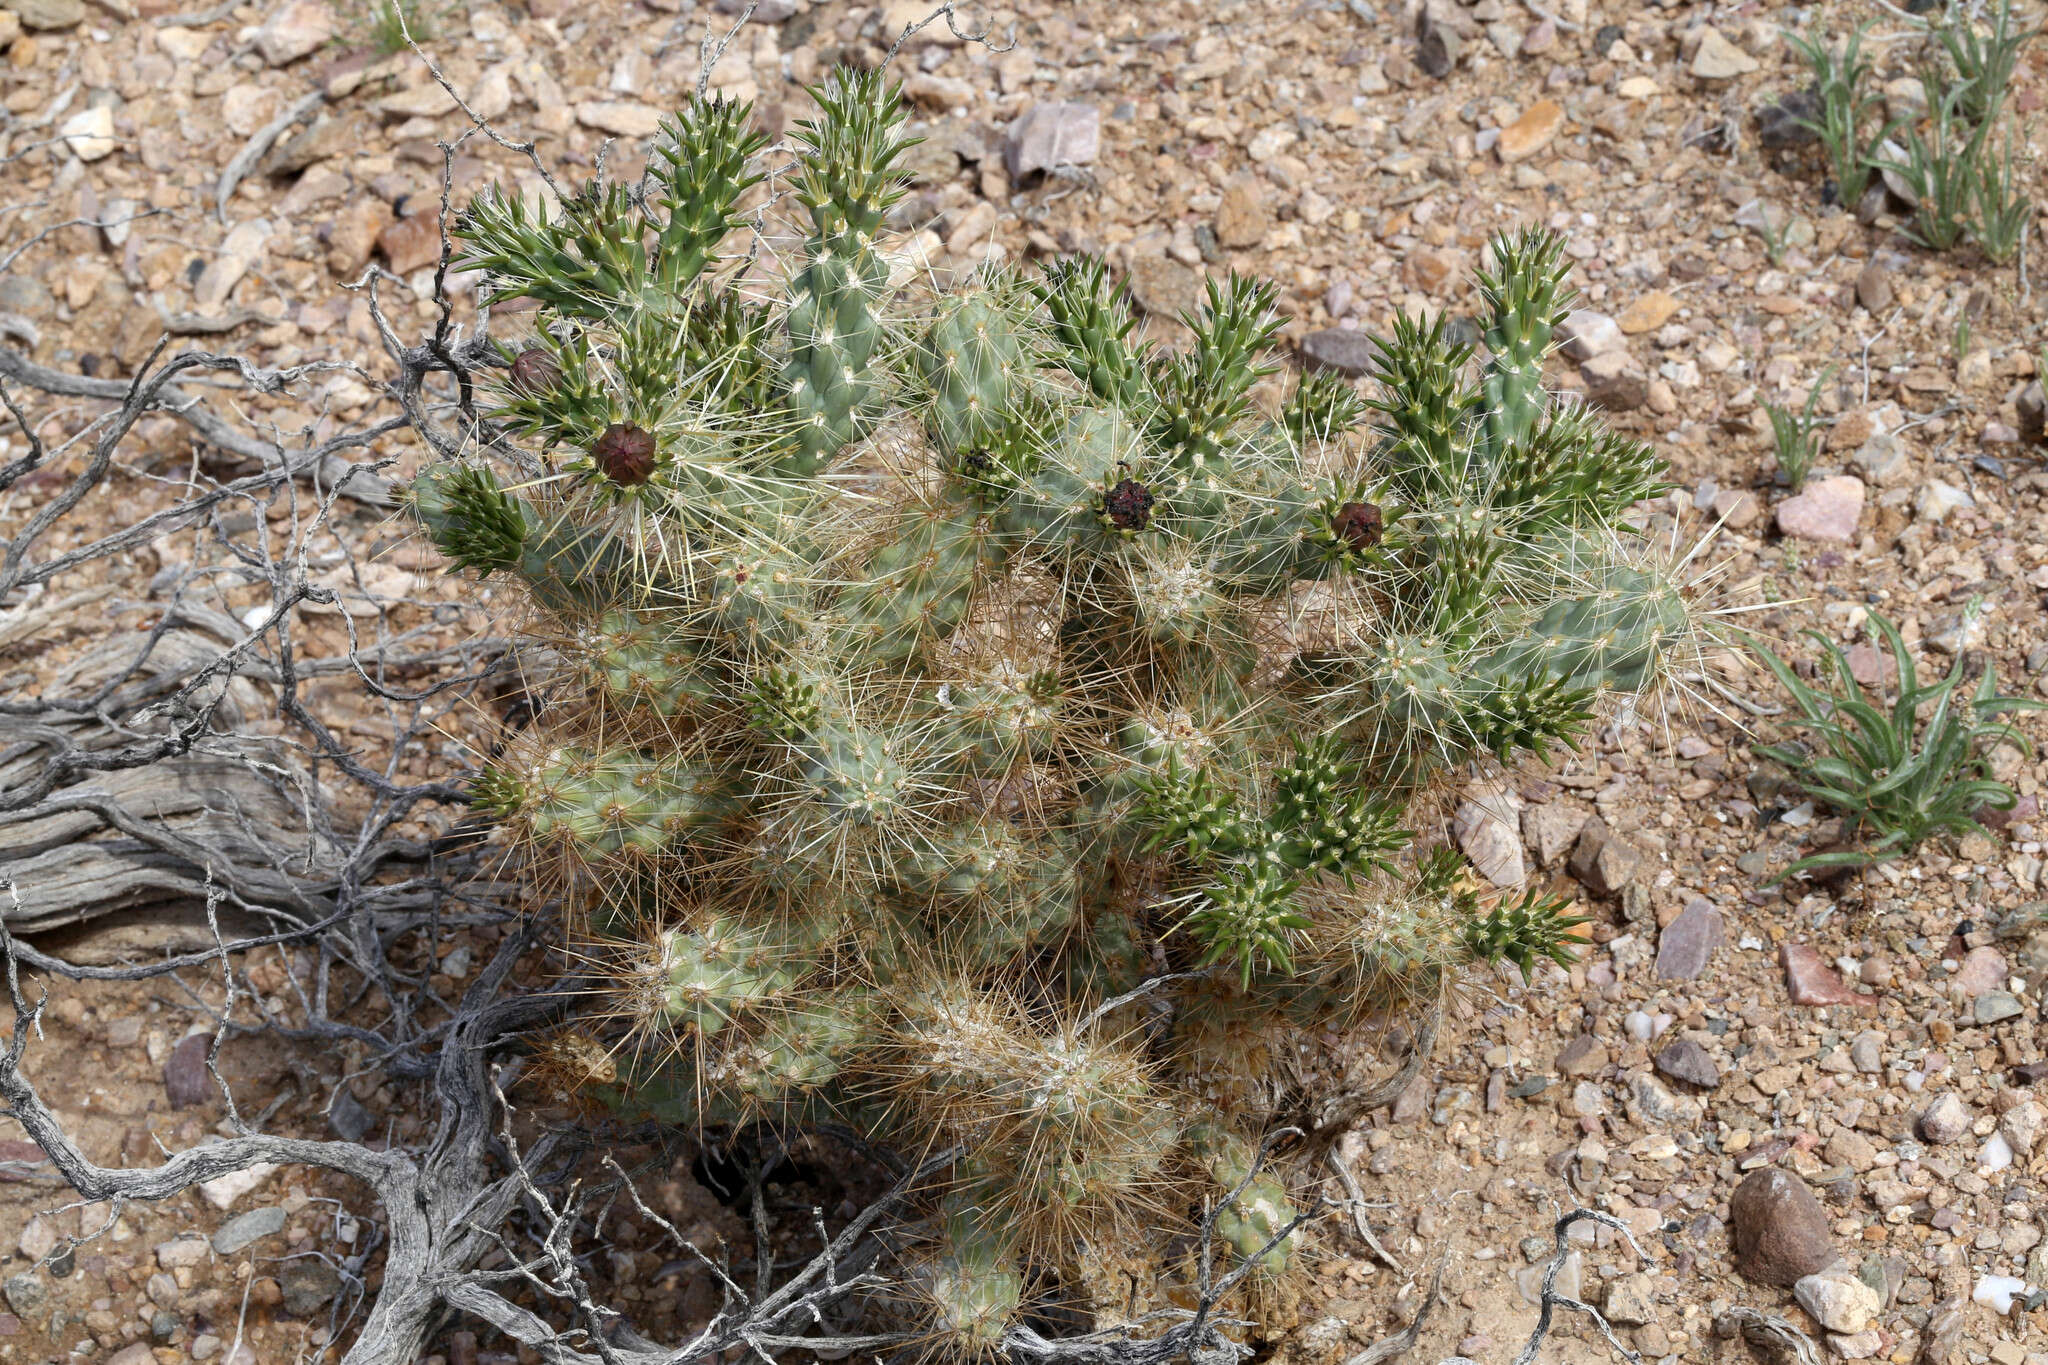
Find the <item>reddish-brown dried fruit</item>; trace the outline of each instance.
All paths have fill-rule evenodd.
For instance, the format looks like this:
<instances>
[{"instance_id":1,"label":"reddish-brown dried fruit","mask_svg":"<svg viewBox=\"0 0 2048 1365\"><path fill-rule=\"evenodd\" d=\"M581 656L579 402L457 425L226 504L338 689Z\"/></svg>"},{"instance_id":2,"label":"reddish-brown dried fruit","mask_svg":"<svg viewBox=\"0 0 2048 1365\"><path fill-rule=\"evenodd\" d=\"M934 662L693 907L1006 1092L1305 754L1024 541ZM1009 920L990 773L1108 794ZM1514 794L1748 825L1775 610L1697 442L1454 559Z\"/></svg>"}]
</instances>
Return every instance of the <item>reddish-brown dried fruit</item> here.
<instances>
[{"instance_id":1,"label":"reddish-brown dried fruit","mask_svg":"<svg viewBox=\"0 0 2048 1365\"><path fill-rule=\"evenodd\" d=\"M1384 518L1382 510L1373 503L1353 501L1339 507L1333 520L1332 532L1353 551L1362 552L1378 545L1384 536Z\"/></svg>"},{"instance_id":2,"label":"reddish-brown dried fruit","mask_svg":"<svg viewBox=\"0 0 2048 1365\"><path fill-rule=\"evenodd\" d=\"M539 396L555 390L562 378L562 370L554 355L542 347L531 347L520 351L510 365L510 382L515 389L526 396Z\"/></svg>"},{"instance_id":3,"label":"reddish-brown dried fruit","mask_svg":"<svg viewBox=\"0 0 2048 1365\"><path fill-rule=\"evenodd\" d=\"M608 427L591 447L589 453L598 470L613 482L623 486L644 485L652 476L656 466L656 442L652 434L631 423L617 423Z\"/></svg>"},{"instance_id":4,"label":"reddish-brown dried fruit","mask_svg":"<svg viewBox=\"0 0 2048 1365\"><path fill-rule=\"evenodd\" d=\"M1155 498L1146 486L1134 479L1125 478L1111 488L1104 500L1104 512L1113 525L1122 530L1135 532L1144 530L1148 526Z\"/></svg>"}]
</instances>

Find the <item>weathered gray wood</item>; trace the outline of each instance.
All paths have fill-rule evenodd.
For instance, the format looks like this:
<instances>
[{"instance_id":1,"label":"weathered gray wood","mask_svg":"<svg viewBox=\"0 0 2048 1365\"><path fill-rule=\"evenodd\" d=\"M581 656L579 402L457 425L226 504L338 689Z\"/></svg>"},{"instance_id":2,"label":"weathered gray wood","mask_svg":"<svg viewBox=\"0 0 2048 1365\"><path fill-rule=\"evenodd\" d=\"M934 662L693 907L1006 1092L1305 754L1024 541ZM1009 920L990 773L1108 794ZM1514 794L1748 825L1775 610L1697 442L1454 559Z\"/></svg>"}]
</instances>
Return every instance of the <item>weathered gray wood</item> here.
<instances>
[{"instance_id":1,"label":"weathered gray wood","mask_svg":"<svg viewBox=\"0 0 2048 1365\"><path fill-rule=\"evenodd\" d=\"M288 745L239 732L268 708L267 687L242 676L222 683L208 682L183 699L182 709L214 704L213 733L188 753L167 756L142 766L80 773L26 809L0 812L0 887L0 912L12 933L41 933L117 912L204 904L210 881L229 908L281 910L304 922L332 913L331 885L342 858L325 832L325 802ZM122 680L93 713L52 707L32 716L0 715L0 796L29 788L67 744L95 753L115 752L165 730L163 710L198 673L218 660L226 642L182 626L163 635L141 668L123 679L144 643L132 636L106 639L56 674L40 695L51 700L94 698L118 677Z\"/></svg>"}]
</instances>

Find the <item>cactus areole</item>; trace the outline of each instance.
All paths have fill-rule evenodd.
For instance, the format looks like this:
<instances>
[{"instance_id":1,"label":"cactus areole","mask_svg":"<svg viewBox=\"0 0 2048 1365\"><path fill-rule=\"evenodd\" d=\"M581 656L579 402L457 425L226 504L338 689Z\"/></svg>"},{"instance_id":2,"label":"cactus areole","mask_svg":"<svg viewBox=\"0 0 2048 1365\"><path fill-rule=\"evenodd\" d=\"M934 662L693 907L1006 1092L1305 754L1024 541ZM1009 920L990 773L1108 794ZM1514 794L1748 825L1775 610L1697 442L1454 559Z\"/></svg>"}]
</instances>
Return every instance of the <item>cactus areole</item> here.
<instances>
[{"instance_id":1,"label":"cactus areole","mask_svg":"<svg viewBox=\"0 0 2048 1365\"><path fill-rule=\"evenodd\" d=\"M1571 906L1539 894L1482 897L1455 852L1415 853L1436 774L1575 744L1606 693L1646 689L1692 630L1684 601L1628 526L1633 507L1665 486L1652 453L1539 381L1568 293L1559 239L1540 230L1498 238L1482 279L1483 352L1405 316L1381 342L1373 391L1311 375L1273 411L1252 390L1279 370L1271 287L1213 276L1179 354L1138 342L1129 297L1099 260L892 285L885 214L903 193L904 106L880 72L836 73L795 132L794 188L759 226L787 249L745 253L739 209L764 151L746 106L699 99L664 126L641 194L597 183L546 214L514 194L482 191L456 234L489 299L534 298L540 316L494 392L494 430L528 444L527 469L502 479L487 450L430 467L410 488L412 510L458 568L524 584L558 698L479 775L476 797L568 906L580 956L611 980L545 1074L632 1123L851 1127L868 1143L963 1151L945 1186L909 1205L888 1303L977 1351L1001 1344L1042 1284L1090 1284L1084 1268L1154 1257L1162 1296L1191 1273L1189 1210L1263 1283L1301 1263L1289 1169L1259 1155L1273 1126L1333 1133L1382 1075L1373 1050L1330 1046L1434 1003L1456 974L1568 962ZM1122 1275L1097 1306L1107 1321L1127 1307Z\"/></svg>"}]
</instances>

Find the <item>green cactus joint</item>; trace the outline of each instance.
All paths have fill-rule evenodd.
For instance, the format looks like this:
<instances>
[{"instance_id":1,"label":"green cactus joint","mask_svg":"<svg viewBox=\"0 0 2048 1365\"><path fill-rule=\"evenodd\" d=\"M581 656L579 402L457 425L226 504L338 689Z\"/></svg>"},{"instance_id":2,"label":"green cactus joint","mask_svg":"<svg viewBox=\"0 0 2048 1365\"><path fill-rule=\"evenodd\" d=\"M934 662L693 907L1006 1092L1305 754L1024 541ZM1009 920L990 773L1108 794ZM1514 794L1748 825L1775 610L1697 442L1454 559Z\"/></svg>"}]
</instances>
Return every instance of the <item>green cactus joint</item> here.
<instances>
[{"instance_id":1,"label":"green cactus joint","mask_svg":"<svg viewBox=\"0 0 2048 1365\"><path fill-rule=\"evenodd\" d=\"M1201 1226L1259 1281L1290 1273L1316 1226L1299 1223L1287 1162L1258 1159L1265 1132L1311 1121L1271 1068L1368 1019L1429 1006L1459 970L1565 963L1576 918L1539 895L1484 902L1454 851L1415 849L1444 774L1577 744L1608 697L1650 690L1701 627L1633 520L1666 479L1651 451L1542 385L1542 366L1568 293L1561 241L1540 230L1499 238L1481 285L1482 345L1403 315L1382 339L1373 391L1315 374L1263 406L1253 392L1280 372L1275 290L1247 278L1211 278L1180 354L1138 343L1131 299L1100 259L1058 259L1035 277L995 267L951 286L893 275L888 213L904 192L905 106L881 73L838 71L812 91L816 112L794 130L794 193L742 217L765 157L747 106L699 99L663 127L643 189L593 182L556 207L488 189L453 229L462 267L484 271L487 297L540 304L489 380L476 453L428 467L409 488L410 510L457 570L522 588L557 674L548 708L476 779L471 798L572 908L578 953L609 984L573 1033L587 1097L637 1122L851 1129L873 1145L963 1151L944 1186L907 1203L900 1310L974 1353L1001 1351L1044 1285L1074 1281L1076 1256L1155 1256L1168 1283ZM741 229L782 249L732 259ZM486 462L519 442L516 477ZM1103 1007L1159 977L1137 1003Z\"/></svg>"}]
</instances>

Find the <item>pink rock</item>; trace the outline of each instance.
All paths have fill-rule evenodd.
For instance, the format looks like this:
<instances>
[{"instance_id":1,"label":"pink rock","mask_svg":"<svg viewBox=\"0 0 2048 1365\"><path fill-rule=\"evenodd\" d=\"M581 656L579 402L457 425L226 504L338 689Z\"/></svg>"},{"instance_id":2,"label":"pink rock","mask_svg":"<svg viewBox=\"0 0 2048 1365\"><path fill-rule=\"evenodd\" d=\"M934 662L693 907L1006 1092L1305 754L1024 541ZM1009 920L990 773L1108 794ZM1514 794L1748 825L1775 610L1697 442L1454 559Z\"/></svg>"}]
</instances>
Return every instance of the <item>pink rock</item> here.
<instances>
[{"instance_id":1,"label":"pink rock","mask_svg":"<svg viewBox=\"0 0 2048 1365\"><path fill-rule=\"evenodd\" d=\"M1858 642L1845 653L1851 674L1857 683L1867 688L1881 688L1889 685L1896 679L1897 667L1889 649L1882 650L1867 642Z\"/></svg>"},{"instance_id":2,"label":"pink rock","mask_svg":"<svg viewBox=\"0 0 2048 1365\"><path fill-rule=\"evenodd\" d=\"M1077 166L1094 163L1100 152L1100 110L1094 105L1079 103L1043 103L1035 105L1011 123L1007 131L1004 151L1006 167L1013 181L1037 171L1050 171L1062 165Z\"/></svg>"},{"instance_id":3,"label":"pink rock","mask_svg":"<svg viewBox=\"0 0 2048 1365\"><path fill-rule=\"evenodd\" d=\"M1810 482L1802 493L1779 504L1776 514L1777 527L1783 534L1800 539L1847 544L1855 539L1865 499L1865 484L1855 476L1839 475Z\"/></svg>"},{"instance_id":4,"label":"pink rock","mask_svg":"<svg viewBox=\"0 0 2048 1365\"><path fill-rule=\"evenodd\" d=\"M1984 946L1970 950L1963 959L1952 981L1952 987L1965 998L1972 1000L1989 991L2005 989L2008 972L2005 960L1995 948Z\"/></svg>"},{"instance_id":5,"label":"pink rock","mask_svg":"<svg viewBox=\"0 0 2048 1365\"><path fill-rule=\"evenodd\" d=\"M1781 959L1792 1004L1808 1006L1851 1005L1872 1010L1876 1007L1876 997L1852 990L1815 950L1806 945L1787 942L1781 946Z\"/></svg>"},{"instance_id":6,"label":"pink rock","mask_svg":"<svg viewBox=\"0 0 2048 1365\"><path fill-rule=\"evenodd\" d=\"M1979 822L1992 829L2003 829L2015 823L2030 824L2039 818L2039 799L2037 795L2030 794L2019 798L2013 807L2006 811L1988 806L1980 807L1975 815Z\"/></svg>"}]
</instances>

